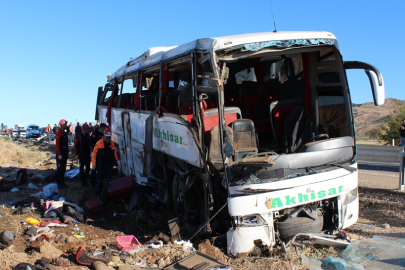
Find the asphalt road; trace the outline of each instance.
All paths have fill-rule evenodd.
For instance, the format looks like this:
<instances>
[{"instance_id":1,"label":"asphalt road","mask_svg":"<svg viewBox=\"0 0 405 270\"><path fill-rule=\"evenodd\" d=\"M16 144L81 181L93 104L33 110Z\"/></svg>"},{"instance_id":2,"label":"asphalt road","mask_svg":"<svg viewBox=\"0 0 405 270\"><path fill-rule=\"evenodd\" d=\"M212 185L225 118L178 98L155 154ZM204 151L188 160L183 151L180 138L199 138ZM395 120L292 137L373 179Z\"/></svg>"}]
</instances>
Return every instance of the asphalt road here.
<instances>
[{"instance_id":1,"label":"asphalt road","mask_svg":"<svg viewBox=\"0 0 405 270\"><path fill-rule=\"evenodd\" d=\"M401 154L400 150L401 148L397 146L374 145L362 144L357 144L357 157L358 165L359 169L368 170L379 170L384 171L399 172L400 162L399 164Z\"/></svg>"},{"instance_id":2,"label":"asphalt road","mask_svg":"<svg viewBox=\"0 0 405 270\"><path fill-rule=\"evenodd\" d=\"M358 168L364 170L371 170L384 171L399 172L400 163L390 163L378 162L368 161L358 160Z\"/></svg>"}]
</instances>

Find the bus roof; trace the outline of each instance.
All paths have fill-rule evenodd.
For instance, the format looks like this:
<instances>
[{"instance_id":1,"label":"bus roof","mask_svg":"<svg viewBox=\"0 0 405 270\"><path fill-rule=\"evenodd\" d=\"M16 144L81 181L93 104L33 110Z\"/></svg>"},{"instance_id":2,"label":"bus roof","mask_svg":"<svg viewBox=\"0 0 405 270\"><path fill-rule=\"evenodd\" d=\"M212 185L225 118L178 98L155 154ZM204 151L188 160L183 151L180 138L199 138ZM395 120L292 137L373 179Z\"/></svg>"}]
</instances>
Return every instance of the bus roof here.
<instances>
[{"instance_id":1,"label":"bus roof","mask_svg":"<svg viewBox=\"0 0 405 270\"><path fill-rule=\"evenodd\" d=\"M339 48L336 38L332 33L324 31L283 31L281 32L272 32L254 33L220 37L212 38L206 38L198 39L182 45L167 47L153 47L135 59L132 60L120 68L114 73L108 76L108 81L112 82L115 78L119 78L126 74L134 72L145 67L157 64L163 60L168 60L185 54L191 51L196 50L211 52L230 48L243 45L242 49L249 51L256 51L266 47L286 48L295 45L309 46L314 45L333 45Z\"/></svg>"}]
</instances>

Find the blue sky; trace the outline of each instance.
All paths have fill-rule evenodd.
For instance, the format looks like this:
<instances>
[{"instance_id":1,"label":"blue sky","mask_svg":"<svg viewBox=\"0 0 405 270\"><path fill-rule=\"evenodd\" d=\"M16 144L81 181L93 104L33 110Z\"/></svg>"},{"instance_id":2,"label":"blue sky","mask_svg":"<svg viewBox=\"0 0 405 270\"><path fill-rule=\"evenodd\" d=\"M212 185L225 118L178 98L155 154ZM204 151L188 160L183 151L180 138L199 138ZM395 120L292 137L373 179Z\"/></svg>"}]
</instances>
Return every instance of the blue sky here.
<instances>
[{"instance_id":1,"label":"blue sky","mask_svg":"<svg viewBox=\"0 0 405 270\"><path fill-rule=\"evenodd\" d=\"M53 125L63 118L73 122L77 120L81 122L94 120L97 86L106 84L106 76L127 62L130 57L137 57L150 47L179 45L200 38L259 32L274 31L269 1L153 1L39 1L0 1L0 86L1 100L0 121L10 126L19 123L25 124L34 123L44 126L49 123ZM278 31L329 31L335 34L339 41L344 60L355 60L367 62L377 66L384 76L387 97L405 99L401 64L405 57L403 47L405 36L403 32L405 1L382 2L357 0L353 1L296 1L271 1ZM372 97L367 76L363 71L347 71L353 103L372 102Z\"/></svg>"}]
</instances>

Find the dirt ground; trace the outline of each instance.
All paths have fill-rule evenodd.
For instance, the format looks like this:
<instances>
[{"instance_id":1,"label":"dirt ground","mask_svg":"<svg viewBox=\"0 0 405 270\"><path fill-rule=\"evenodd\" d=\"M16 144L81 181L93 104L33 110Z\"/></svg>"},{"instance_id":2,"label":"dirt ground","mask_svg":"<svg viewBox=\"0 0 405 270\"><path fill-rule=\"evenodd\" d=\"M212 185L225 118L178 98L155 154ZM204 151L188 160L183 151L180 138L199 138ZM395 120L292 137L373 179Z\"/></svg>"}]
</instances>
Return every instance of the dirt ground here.
<instances>
[{"instance_id":1,"label":"dirt ground","mask_svg":"<svg viewBox=\"0 0 405 270\"><path fill-rule=\"evenodd\" d=\"M77 224L69 224L65 227L52 227L54 236L64 233L73 237L74 241L70 243L57 243L55 237L37 244L33 244L29 241L25 231L30 225L24 221L29 217L44 221L42 209L36 204L36 211L23 214L11 214L11 209L6 206L24 200L37 203L39 199L29 195L40 191L47 181L52 181L55 167L54 148L52 144L29 141L23 141L18 144L0 139L0 176L6 179L14 179L18 168L27 167L31 178L42 178L46 179L33 183L40 189L36 190L29 189L27 184L19 188L19 192L0 192L0 232L6 229L14 233L16 237L12 245L8 248L0 251L0 269L11 269L19 263L28 263L33 264L42 257L64 257L76 264L75 255L79 245L84 245L89 249L100 249L110 246L112 250L117 250L116 237L124 235L135 235L143 248L132 256L126 256L122 254L116 254L115 261L122 264L146 263L150 266L162 264L168 265L191 254L189 250L184 251L181 246L170 243L159 249L153 250L144 247L152 239L156 239L160 232L170 235L167 221L175 216L170 210L161 205L146 205L142 208L138 207L128 215L120 215L125 205L119 202L112 202L106 206L105 212L90 217L93 221ZM359 184L360 216L356 224L346 230L352 239L363 239L378 233L405 233L404 212L405 193L396 191L398 184L398 173L367 170L359 170ZM301 264L301 254L309 257L322 259L330 255L336 258L343 251L333 247L307 245L303 248L290 248L286 254L282 252L280 248L276 248L271 251L259 249L249 256L238 258L228 257L226 251L226 235L212 235L206 239L193 239L193 244L196 249L219 260L233 269L304 269ZM95 190L91 187L81 188L78 178L67 180L68 189L58 191L62 197L83 207L86 201L94 199ZM77 226L86 238L74 238L73 235L79 233L71 230Z\"/></svg>"}]
</instances>

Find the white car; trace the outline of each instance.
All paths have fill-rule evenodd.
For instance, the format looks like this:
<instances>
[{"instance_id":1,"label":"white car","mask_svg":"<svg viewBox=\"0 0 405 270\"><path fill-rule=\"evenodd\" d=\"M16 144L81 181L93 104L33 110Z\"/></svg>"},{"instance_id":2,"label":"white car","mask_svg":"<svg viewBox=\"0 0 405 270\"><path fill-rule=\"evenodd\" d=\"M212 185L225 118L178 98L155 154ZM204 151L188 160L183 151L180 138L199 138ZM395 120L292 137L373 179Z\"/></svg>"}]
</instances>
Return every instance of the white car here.
<instances>
[{"instance_id":1,"label":"white car","mask_svg":"<svg viewBox=\"0 0 405 270\"><path fill-rule=\"evenodd\" d=\"M18 133L18 137L21 138L26 138L27 136L27 131L25 130L19 130Z\"/></svg>"}]
</instances>

